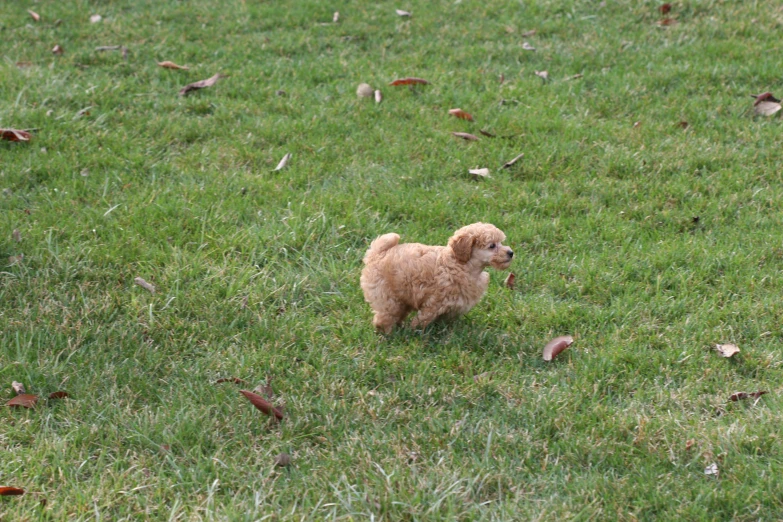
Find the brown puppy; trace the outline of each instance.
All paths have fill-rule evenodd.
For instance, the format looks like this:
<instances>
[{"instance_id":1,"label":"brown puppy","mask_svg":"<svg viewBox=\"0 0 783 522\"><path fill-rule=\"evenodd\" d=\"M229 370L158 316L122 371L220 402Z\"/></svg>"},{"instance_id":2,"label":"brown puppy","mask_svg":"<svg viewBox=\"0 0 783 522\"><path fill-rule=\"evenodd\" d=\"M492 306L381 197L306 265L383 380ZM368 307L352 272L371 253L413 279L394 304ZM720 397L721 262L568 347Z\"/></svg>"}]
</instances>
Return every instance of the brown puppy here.
<instances>
[{"instance_id":1,"label":"brown puppy","mask_svg":"<svg viewBox=\"0 0 783 522\"><path fill-rule=\"evenodd\" d=\"M448 246L429 246L416 243L399 244L400 235L393 233L385 234L373 241L363 260L365 265L361 275L361 285L365 298L375 312L373 324L379 330L387 334L413 310L419 311L411 323L411 327L425 327L439 316L455 316L466 313L480 300L488 286L489 274L483 271L488 265L498 269L507 269L511 262L514 252L501 244L506 235L492 224L474 223L458 230L448 241Z\"/></svg>"}]
</instances>

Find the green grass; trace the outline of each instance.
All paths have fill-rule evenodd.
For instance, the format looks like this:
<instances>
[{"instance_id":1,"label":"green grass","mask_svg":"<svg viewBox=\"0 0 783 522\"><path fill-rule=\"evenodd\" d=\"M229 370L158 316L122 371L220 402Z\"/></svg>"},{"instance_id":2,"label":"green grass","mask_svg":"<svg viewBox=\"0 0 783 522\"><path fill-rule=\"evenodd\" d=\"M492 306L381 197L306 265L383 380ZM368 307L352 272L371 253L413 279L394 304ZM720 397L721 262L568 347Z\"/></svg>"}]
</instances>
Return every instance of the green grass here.
<instances>
[{"instance_id":1,"label":"green grass","mask_svg":"<svg viewBox=\"0 0 783 522\"><path fill-rule=\"evenodd\" d=\"M0 142L0 397L10 399L13 379L42 395L66 389L72 397L30 410L0 409L0 484L25 488L23 497L0 498L1 520L771 520L783 518L783 443L780 438L783 318L783 156L780 118L754 118L750 93L783 91L780 64L780 13L776 3L699 0L674 5L675 26L658 27L658 3L545 0L528 2L303 2L118 0L113 2L0 2L0 127L35 129L30 144ZM443 245L456 227L487 220L504 230L515 253L516 290L503 288L505 273L491 272L490 290L478 306L460 320L378 337L358 284L362 255L374 236L395 230L408 240ZM237 385L214 381L234 375L254 385L270 377L287 419L274 425L239 394ZM550 338L572 333L578 341L551 364L541 361L540 350ZM230 76L186 98L176 96L181 87L219 72ZM387 86L403 76L423 76L433 84L415 90ZM481 129L500 137L467 144L449 135ZM381 105L354 94L361 81L383 90ZM710 347L732 341L743 349L732 361L720 358ZM758 402L728 402L731 392L769 390ZM293 466L276 470L273 457L284 451L293 456ZM168 71L155 65L164 59L191 66L189 71ZM473 124L447 116L457 106L477 117ZM130 54L94 52L101 45L126 45ZM493 178L474 181L466 172L488 166ZM154 296L132 283L137 276L157 285ZM498 167L523 151L526 157L508 171ZM287 152L294 154L286 170L271 172ZM413 10L413 19L397 17L394 8ZM533 71L548 70L551 81L545 84ZM703 473L715 461L718 478Z\"/></svg>"}]
</instances>

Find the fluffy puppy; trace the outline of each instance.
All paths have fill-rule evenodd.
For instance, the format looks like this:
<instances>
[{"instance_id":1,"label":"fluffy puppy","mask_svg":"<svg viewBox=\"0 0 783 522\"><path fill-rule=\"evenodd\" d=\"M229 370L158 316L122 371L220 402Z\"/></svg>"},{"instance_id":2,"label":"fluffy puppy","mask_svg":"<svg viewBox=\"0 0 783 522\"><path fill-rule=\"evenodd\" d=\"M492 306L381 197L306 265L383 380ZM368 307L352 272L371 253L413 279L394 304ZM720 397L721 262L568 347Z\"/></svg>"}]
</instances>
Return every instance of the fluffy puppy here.
<instances>
[{"instance_id":1,"label":"fluffy puppy","mask_svg":"<svg viewBox=\"0 0 783 522\"><path fill-rule=\"evenodd\" d=\"M429 246L417 243L399 244L400 236L395 233L384 234L373 241L363 260L365 265L360 280L365 299L374 311L373 323L377 330L390 334L395 325L400 324L412 310L419 311L410 325L414 328L419 327L423 328L440 316L452 317L466 313L480 300L488 287L489 273L482 271L489 265L497 269L509 268L514 252L501 244L506 235L492 224L475 223L457 230L449 240L447 246Z\"/></svg>"}]
</instances>

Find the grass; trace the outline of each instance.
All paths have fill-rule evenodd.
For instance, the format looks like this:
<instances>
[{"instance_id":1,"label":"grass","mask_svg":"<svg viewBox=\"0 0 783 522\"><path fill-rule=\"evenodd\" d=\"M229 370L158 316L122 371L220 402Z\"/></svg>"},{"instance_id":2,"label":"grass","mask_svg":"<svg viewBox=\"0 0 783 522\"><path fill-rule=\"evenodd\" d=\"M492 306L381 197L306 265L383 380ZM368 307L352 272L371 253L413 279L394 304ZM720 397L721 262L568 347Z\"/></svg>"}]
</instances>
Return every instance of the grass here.
<instances>
[{"instance_id":1,"label":"grass","mask_svg":"<svg viewBox=\"0 0 783 522\"><path fill-rule=\"evenodd\" d=\"M111 1L0 3L0 126L34 130L30 144L0 143L0 394L10 400L13 379L39 395L66 389L72 397L23 411L4 407L0 413L0 485L23 487L27 495L0 499L1 520L672 520L770 520L783 518L781 400L783 158L780 118L754 118L750 94L781 91L779 32L783 17L774 3L707 0L673 4L677 25L660 28L657 2L395 2ZM376 235L395 230L406 240L442 245L457 227L486 220L504 230L515 253L516 290L503 288L504 273L493 272L486 298L465 317L418 332L403 328L386 338L374 334L358 283L362 253ZM270 377L287 419L274 425L220 377L234 376L254 385ZM552 363L542 362L539 351L550 338L572 333L578 341ZM176 96L181 87L219 72L230 76L186 98ZM481 129L503 136L466 144L449 134ZM384 102L358 99L354 89L363 81L383 90ZM433 84L414 90L386 85L403 76L423 76ZM770 390L756 403L727 401L733 391ZM720 358L710 347L732 341L743 349L732 361ZM155 65L164 59L191 66L189 71L168 71ZM457 106L477 117L473 124L447 116ZM274 468L274 457L283 451L293 456L291 468ZM473 180L466 170L489 166L492 179ZM130 54L94 52L101 45L126 45ZM157 285L154 296L132 283L137 276ZM526 156L510 170L497 167L523 151ZM288 151L293 156L286 170L271 172ZM394 15L395 7L413 11L411 20ZM703 472L712 462L721 470L716 478ZM547 69L551 81L544 83L533 71Z\"/></svg>"}]
</instances>

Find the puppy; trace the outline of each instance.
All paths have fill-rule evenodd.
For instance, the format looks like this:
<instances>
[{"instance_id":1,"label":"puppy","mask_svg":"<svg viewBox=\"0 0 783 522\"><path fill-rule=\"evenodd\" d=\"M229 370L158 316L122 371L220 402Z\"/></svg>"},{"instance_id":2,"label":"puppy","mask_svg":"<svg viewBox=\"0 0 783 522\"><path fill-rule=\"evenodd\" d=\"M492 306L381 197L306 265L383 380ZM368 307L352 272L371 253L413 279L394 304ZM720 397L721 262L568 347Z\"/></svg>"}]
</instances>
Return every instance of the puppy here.
<instances>
[{"instance_id":1,"label":"puppy","mask_svg":"<svg viewBox=\"0 0 783 522\"><path fill-rule=\"evenodd\" d=\"M440 316L454 317L468 312L482 297L488 287L489 273L482 271L490 265L497 269L508 269L513 257L513 251L500 243L507 237L503 232L491 224L475 223L457 230L448 242L448 246L431 246L415 243L399 244L400 236L395 233L384 234L373 241L363 260L365 265L360 280L365 299L374 311L373 325L381 332L390 333L395 325L400 324L412 310L419 311L410 325L414 328L419 327L423 328Z\"/></svg>"}]
</instances>

